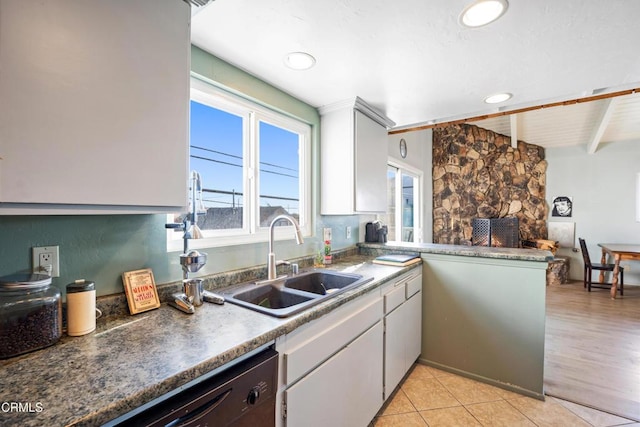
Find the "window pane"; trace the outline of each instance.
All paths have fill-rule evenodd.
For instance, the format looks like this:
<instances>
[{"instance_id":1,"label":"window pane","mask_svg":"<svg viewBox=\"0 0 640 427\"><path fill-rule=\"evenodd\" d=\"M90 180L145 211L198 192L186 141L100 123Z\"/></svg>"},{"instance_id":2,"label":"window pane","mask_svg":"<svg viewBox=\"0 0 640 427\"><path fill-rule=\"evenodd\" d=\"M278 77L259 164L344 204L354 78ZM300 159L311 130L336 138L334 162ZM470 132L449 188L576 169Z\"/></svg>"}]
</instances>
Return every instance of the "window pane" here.
<instances>
[{"instance_id":1,"label":"window pane","mask_svg":"<svg viewBox=\"0 0 640 427\"><path fill-rule=\"evenodd\" d=\"M396 241L396 214L395 216L396 208L396 181L397 169L392 167L388 167L387 176L387 212L382 222L387 225L388 228L387 241Z\"/></svg>"},{"instance_id":2,"label":"window pane","mask_svg":"<svg viewBox=\"0 0 640 427\"><path fill-rule=\"evenodd\" d=\"M402 241L409 242L414 241L414 184L415 179L414 177L403 173L402 178Z\"/></svg>"},{"instance_id":3,"label":"window pane","mask_svg":"<svg viewBox=\"0 0 640 427\"><path fill-rule=\"evenodd\" d=\"M300 221L299 143L300 137L298 133L261 121L259 125L259 133L260 137L259 146L260 171L259 175L260 227L268 227L275 216L282 214L289 214ZM279 225L286 226L291 224L283 220Z\"/></svg>"},{"instance_id":4,"label":"window pane","mask_svg":"<svg viewBox=\"0 0 640 427\"><path fill-rule=\"evenodd\" d=\"M204 204L207 209L207 214L199 216L198 225L202 230L225 229L237 229L243 227L243 117L193 101L191 101L190 142L190 169L198 171L202 177L203 195Z\"/></svg>"}]
</instances>

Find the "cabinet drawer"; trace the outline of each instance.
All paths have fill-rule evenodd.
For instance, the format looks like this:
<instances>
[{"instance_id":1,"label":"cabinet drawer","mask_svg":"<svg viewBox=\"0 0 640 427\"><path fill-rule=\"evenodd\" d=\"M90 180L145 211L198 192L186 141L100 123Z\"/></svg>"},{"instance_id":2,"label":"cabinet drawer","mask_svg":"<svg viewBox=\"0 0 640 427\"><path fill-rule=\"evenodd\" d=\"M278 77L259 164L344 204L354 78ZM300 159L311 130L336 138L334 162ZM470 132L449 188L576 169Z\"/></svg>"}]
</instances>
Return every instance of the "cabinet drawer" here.
<instances>
[{"instance_id":1,"label":"cabinet drawer","mask_svg":"<svg viewBox=\"0 0 640 427\"><path fill-rule=\"evenodd\" d=\"M384 305L385 313L389 313L404 302L405 298L405 280L396 283L392 289L384 295Z\"/></svg>"},{"instance_id":2,"label":"cabinet drawer","mask_svg":"<svg viewBox=\"0 0 640 427\"><path fill-rule=\"evenodd\" d=\"M406 287L406 298L408 299L413 295L420 291L422 287L422 277L423 276L419 275L415 277L413 277L407 282Z\"/></svg>"},{"instance_id":3,"label":"cabinet drawer","mask_svg":"<svg viewBox=\"0 0 640 427\"><path fill-rule=\"evenodd\" d=\"M381 319L382 311L382 300L378 297L372 302L339 321L334 323L324 321L320 325L326 325L326 330L316 335L312 335L298 344L287 349L284 353L285 366L284 373L285 384L290 384L323 362L348 344ZM318 322L325 320L321 318Z\"/></svg>"}]
</instances>

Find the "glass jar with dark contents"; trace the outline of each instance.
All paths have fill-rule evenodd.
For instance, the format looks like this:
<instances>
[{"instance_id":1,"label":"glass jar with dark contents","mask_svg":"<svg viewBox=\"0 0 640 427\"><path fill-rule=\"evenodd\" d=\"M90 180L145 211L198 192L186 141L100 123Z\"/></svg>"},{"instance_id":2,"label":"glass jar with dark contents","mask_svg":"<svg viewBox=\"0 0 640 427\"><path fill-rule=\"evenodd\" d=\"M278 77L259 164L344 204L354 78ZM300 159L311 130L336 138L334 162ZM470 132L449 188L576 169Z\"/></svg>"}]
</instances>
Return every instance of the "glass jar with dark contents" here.
<instances>
[{"instance_id":1,"label":"glass jar with dark contents","mask_svg":"<svg viewBox=\"0 0 640 427\"><path fill-rule=\"evenodd\" d=\"M51 276L36 274L18 274L0 277L0 358L5 359L49 346L56 343L60 339L62 332L62 321L61 298L59 290L51 285Z\"/></svg>"}]
</instances>

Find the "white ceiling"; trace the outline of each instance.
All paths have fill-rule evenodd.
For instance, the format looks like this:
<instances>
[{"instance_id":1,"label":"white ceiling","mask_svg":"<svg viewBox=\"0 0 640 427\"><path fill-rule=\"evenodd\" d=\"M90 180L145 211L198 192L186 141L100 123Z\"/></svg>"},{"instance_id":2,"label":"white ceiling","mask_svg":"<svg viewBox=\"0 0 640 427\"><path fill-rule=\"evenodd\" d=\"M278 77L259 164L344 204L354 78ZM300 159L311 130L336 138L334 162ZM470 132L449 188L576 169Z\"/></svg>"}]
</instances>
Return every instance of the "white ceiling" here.
<instances>
[{"instance_id":1,"label":"white ceiling","mask_svg":"<svg viewBox=\"0 0 640 427\"><path fill-rule=\"evenodd\" d=\"M192 19L192 43L197 46L316 107L359 96L395 121L397 130L632 89L640 88L640 24L640 0L509 0L508 12L495 23L476 29L463 28L458 23L458 15L471 0L216 0L197 10ZM599 143L640 138L640 96L635 95L518 113L516 120L504 115L478 124L509 136L514 120L518 139L548 147L583 143L595 152ZM306 71L293 71L284 66L283 57L291 51L306 51L317 59L316 67ZM505 91L513 93L513 98L497 107L485 104L483 100L487 95Z\"/></svg>"},{"instance_id":2,"label":"white ceiling","mask_svg":"<svg viewBox=\"0 0 640 427\"><path fill-rule=\"evenodd\" d=\"M640 142L640 92L634 94L599 100L549 108L538 109L518 114L500 116L470 122L476 125L508 136L512 135L511 129L512 121L516 121L516 131L517 139L545 147L555 147L575 145L584 145L589 153L593 153L597 151L599 145L605 143L628 141L634 140Z\"/></svg>"}]
</instances>

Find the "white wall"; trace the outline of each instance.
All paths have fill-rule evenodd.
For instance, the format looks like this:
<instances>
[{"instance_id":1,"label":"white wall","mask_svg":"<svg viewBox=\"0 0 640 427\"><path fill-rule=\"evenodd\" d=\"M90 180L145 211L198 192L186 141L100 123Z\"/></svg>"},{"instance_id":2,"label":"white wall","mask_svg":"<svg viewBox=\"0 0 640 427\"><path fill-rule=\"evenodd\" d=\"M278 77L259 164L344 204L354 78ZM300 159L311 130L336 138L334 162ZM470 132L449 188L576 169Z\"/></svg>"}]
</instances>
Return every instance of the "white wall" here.
<instances>
[{"instance_id":1,"label":"white wall","mask_svg":"<svg viewBox=\"0 0 640 427\"><path fill-rule=\"evenodd\" d=\"M422 208L423 238L423 242L428 243L432 243L433 234L432 229L433 224L432 213L432 129L409 132L389 136L388 153L389 158L398 163L407 165L422 171L424 175L423 178L423 192L422 196L423 204ZM399 148L401 139L405 139L407 146L407 155L405 159L401 157Z\"/></svg>"},{"instance_id":2,"label":"white wall","mask_svg":"<svg viewBox=\"0 0 640 427\"><path fill-rule=\"evenodd\" d=\"M636 141L602 144L594 154L587 154L585 146L552 148L545 149L548 163L546 198L549 207L554 196L569 196L573 198L573 216L569 218L549 217L549 221L575 221L575 247L579 247L578 237L584 238L587 243L592 262L600 262L601 251L597 243L629 243L640 244L640 223L635 222L635 186L636 174L640 172L640 141ZM583 261L580 253L561 248L558 254L571 257L570 279L581 280L583 276ZM625 283L640 284L640 262L623 262L625 269Z\"/></svg>"}]
</instances>

